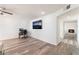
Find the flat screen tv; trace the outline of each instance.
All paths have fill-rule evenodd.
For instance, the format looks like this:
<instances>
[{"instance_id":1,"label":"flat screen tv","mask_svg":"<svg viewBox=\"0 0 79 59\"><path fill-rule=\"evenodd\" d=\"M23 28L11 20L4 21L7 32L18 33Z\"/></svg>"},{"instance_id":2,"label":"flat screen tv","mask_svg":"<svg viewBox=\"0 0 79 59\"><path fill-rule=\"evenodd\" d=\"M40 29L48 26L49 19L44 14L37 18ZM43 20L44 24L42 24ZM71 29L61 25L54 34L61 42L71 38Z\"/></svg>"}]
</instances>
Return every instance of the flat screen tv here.
<instances>
[{"instance_id":1,"label":"flat screen tv","mask_svg":"<svg viewBox=\"0 0 79 59\"><path fill-rule=\"evenodd\" d=\"M33 29L42 29L42 20L36 20L38 21L33 21L32 25Z\"/></svg>"}]
</instances>

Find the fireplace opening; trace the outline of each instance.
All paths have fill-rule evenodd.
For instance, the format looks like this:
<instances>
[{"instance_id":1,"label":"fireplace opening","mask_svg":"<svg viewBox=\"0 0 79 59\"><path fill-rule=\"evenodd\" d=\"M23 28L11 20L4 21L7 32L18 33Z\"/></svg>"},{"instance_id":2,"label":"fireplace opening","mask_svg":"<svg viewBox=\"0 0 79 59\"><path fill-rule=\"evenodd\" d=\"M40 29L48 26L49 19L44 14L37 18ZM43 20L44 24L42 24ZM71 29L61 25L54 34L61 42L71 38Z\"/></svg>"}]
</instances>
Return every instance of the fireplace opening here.
<instances>
[{"instance_id":1,"label":"fireplace opening","mask_svg":"<svg viewBox=\"0 0 79 59\"><path fill-rule=\"evenodd\" d=\"M69 28L68 33L74 33L75 32L74 29L70 29Z\"/></svg>"}]
</instances>

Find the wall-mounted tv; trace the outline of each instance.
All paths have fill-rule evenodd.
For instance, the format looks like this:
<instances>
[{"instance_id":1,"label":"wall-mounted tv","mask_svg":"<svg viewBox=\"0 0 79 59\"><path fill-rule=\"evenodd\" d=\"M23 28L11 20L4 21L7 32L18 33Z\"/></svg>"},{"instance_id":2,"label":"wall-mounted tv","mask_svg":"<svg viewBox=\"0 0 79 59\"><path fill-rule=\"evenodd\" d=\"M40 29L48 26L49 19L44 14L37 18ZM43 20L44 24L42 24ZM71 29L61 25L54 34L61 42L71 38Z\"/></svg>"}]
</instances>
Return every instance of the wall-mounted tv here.
<instances>
[{"instance_id":1,"label":"wall-mounted tv","mask_svg":"<svg viewBox=\"0 0 79 59\"><path fill-rule=\"evenodd\" d=\"M33 21L32 25L33 29L42 29L42 20L36 20L38 21Z\"/></svg>"}]
</instances>

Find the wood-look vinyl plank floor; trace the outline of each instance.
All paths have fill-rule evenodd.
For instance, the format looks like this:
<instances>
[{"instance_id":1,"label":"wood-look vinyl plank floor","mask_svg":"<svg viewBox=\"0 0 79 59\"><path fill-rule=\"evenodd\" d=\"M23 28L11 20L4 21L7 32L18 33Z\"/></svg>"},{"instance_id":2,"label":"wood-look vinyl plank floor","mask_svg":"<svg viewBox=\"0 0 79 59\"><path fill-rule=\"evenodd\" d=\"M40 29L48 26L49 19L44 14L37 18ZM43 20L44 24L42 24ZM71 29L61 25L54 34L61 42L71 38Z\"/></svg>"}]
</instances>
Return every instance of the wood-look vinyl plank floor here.
<instances>
[{"instance_id":1,"label":"wood-look vinyl plank floor","mask_svg":"<svg viewBox=\"0 0 79 59\"><path fill-rule=\"evenodd\" d=\"M14 38L16 39L5 40L3 41L4 45L4 48L3 48L5 52L3 53L6 55L71 55L73 50L72 48L74 48L73 45L69 44L68 45L69 41L69 39L65 40L61 42L56 46L57 45L50 44L40 40L33 38L29 37L25 39L20 39ZM68 42L64 42L64 41L68 41Z\"/></svg>"}]
</instances>

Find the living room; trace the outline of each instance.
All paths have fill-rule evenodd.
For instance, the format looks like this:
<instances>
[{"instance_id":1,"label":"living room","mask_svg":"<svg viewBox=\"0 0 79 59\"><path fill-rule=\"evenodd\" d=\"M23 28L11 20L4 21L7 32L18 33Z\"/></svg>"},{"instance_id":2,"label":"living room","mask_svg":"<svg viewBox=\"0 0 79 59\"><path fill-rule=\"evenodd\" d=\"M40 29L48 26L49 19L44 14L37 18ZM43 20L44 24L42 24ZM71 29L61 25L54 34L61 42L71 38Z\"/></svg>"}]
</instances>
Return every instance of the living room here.
<instances>
[{"instance_id":1,"label":"living room","mask_svg":"<svg viewBox=\"0 0 79 59\"><path fill-rule=\"evenodd\" d=\"M45 5L41 4L17 4L19 5L15 4L1 4L0 7L1 7L0 9L1 13L0 18L0 40L2 44L1 45L2 48L1 49L2 54L7 55L16 55L16 54L18 55L23 54L28 55L32 54L31 55L59 55L64 54L62 55L67 54L71 55L74 54L79 54L79 53L74 52L72 52L76 50L73 50L67 43L69 42L67 42L64 44L63 45L62 41L68 41L67 40L63 40L64 38L65 32L64 34L64 30L63 26L64 27L63 23L66 21L67 22L72 21L70 22L77 21L76 24L79 25L78 22L79 22L78 19L79 11L78 13L79 7L79 5L75 4L76 5L72 4L44 4ZM28 33L28 37L19 39L19 35L18 35L20 27L21 28L26 29ZM76 41L78 41L75 44L76 46L77 44L79 40L78 40L79 36L78 38L78 34L77 32L78 28L77 26L75 31L71 24L72 27L69 29L73 29L69 31L71 32L69 33L73 34L75 32L76 37ZM72 41L68 40L69 41L70 41L69 44L71 41L71 45L70 43L71 46L74 42L72 39ZM42 26L40 27L36 26L38 25ZM12 13L11 15L9 14ZM67 7L67 11L66 9ZM65 45L67 44L67 46ZM35 24L37 25L34 25ZM66 30L66 27L65 28Z\"/></svg>"}]
</instances>

